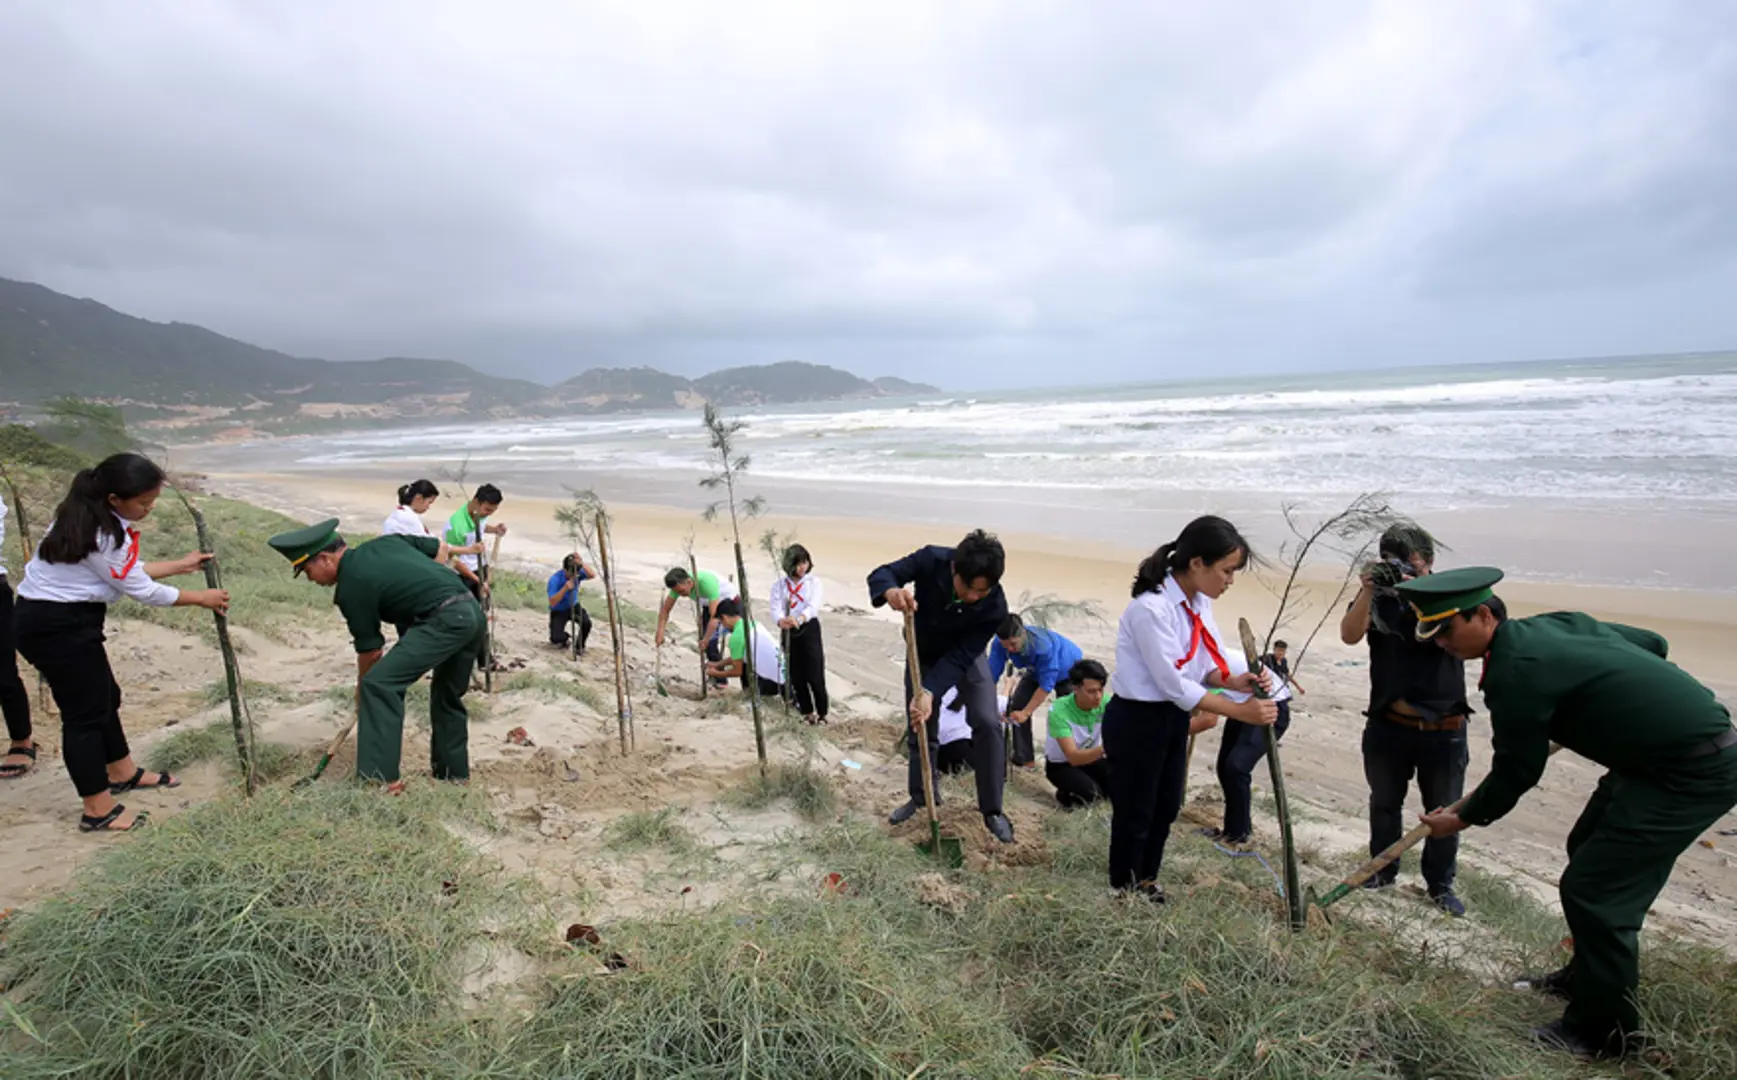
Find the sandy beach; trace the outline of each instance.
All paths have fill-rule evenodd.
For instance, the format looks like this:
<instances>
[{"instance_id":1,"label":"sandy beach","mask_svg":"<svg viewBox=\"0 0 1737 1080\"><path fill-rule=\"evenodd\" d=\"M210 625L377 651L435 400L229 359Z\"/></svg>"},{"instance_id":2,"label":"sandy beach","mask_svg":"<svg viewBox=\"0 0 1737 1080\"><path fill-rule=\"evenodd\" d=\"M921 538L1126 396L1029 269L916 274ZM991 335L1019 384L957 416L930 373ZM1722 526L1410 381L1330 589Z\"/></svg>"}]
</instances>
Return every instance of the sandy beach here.
<instances>
[{"instance_id":1,"label":"sandy beach","mask_svg":"<svg viewBox=\"0 0 1737 1080\"><path fill-rule=\"evenodd\" d=\"M1293 797L1304 807L1298 836L1350 868L1367 842L1365 785L1359 748L1367 690L1366 650L1338 642L1337 607L1327 608L1340 584L1319 575L1301 583L1280 636L1290 640L1303 696L1298 700L1284 755ZM927 542L952 543L958 530L924 523L774 515L744 525L744 555L755 601L764 602L772 568L756 544L761 531L793 532L813 552L826 593L829 675L839 712L880 721L891 739L901 660L896 622L885 610L871 612L863 582L871 567ZM1676 590L1595 587L1515 580L1501 589L1516 615L1555 609L1581 609L1602 618L1643 624L1667 635L1676 661L1710 685L1727 702L1737 688L1728 659L1737 643L1737 596ZM1011 531L1001 534L1008 551L1007 592L1016 608L1025 596L1046 595L1097 604L1103 619L1074 619L1061 625L1090 655L1111 658L1115 627L1140 550ZM1511 877L1551 904L1565 858L1562 842L1601 770L1567 754L1553 762L1542 784L1504 822L1469 834L1462 848L1464 862ZM613 504L618 564L628 599L655 608L663 570L683 561L682 540L691 533L701 566L734 575L726 523L702 521L697 490L690 507ZM214 492L278 509L304 519L335 514L352 531L373 531L390 506L388 484L354 477L212 472L208 481ZM1654 927L1673 927L1722 944L1737 940L1737 841L1713 837L1686 852L1655 912ZM553 516L560 500L509 493L498 518L511 529L501 557L518 568L548 572L568 547ZM1245 616L1261 632L1271 625L1279 591L1271 570L1243 576L1219 604L1223 625ZM1218 735L1208 733L1191 767L1191 817L1211 822L1218 790L1211 768ZM1487 771L1491 747L1480 701L1476 694L1469 786ZM895 770L884 770L882 802L894 806L902 788ZM1271 825L1257 813L1257 839L1272 840ZM429 517L443 519L455 504L443 498ZM1302 646L1325 614L1327 621L1305 651ZM863 809L878 813L880 803L866 799ZM1735 814L1720 827L1737 826Z\"/></svg>"}]
</instances>

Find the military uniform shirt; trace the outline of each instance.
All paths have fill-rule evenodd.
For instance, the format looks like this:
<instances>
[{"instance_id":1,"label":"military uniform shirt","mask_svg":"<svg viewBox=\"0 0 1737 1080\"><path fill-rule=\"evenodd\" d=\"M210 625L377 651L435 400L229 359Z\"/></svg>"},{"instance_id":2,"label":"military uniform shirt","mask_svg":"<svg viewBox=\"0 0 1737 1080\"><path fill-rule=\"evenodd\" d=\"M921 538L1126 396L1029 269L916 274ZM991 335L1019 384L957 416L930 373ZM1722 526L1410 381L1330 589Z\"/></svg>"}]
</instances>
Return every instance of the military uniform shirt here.
<instances>
[{"instance_id":1,"label":"military uniform shirt","mask_svg":"<svg viewBox=\"0 0 1737 1080\"><path fill-rule=\"evenodd\" d=\"M382 623L392 623L402 634L414 623L430 614L452 595L469 595L461 578L435 561L441 543L434 538L394 535L380 537L347 550L339 564L334 602L346 619L358 654L385 647Z\"/></svg>"},{"instance_id":2,"label":"military uniform shirt","mask_svg":"<svg viewBox=\"0 0 1737 1080\"><path fill-rule=\"evenodd\" d=\"M1666 640L1651 631L1601 622L1578 612L1558 612L1503 622L1496 631L1485 665L1483 689L1491 720L1495 755L1491 773L1468 799L1459 816L1469 824L1486 825L1506 814L1542 775L1552 740L1620 774L1644 771L1684 759L1694 748L1730 729L1730 716L1708 689L1666 659Z\"/></svg>"}]
</instances>

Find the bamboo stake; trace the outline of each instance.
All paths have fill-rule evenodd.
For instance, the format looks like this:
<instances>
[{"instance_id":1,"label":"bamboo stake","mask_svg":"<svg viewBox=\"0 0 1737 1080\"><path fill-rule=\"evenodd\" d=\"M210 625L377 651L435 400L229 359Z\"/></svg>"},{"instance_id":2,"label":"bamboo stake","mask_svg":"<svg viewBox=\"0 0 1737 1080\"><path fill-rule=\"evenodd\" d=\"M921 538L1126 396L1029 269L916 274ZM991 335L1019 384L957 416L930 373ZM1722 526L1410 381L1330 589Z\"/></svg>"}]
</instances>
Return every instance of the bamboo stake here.
<instances>
[{"instance_id":1,"label":"bamboo stake","mask_svg":"<svg viewBox=\"0 0 1737 1080\"><path fill-rule=\"evenodd\" d=\"M768 766L757 673L754 663L755 656L753 626L747 589L747 579L740 540L734 542L734 551L738 572L738 579L742 586L739 599L743 617L745 685L749 692L749 699L755 732L756 748L762 777L766 777Z\"/></svg>"},{"instance_id":2,"label":"bamboo stake","mask_svg":"<svg viewBox=\"0 0 1737 1080\"><path fill-rule=\"evenodd\" d=\"M484 689L486 693L493 693L493 675L496 664L494 627L495 623L495 616L493 604L492 573L493 565L498 557L501 540L501 534L495 533L490 554L481 567L482 571L481 579L485 585L484 600L486 656L484 675Z\"/></svg>"},{"instance_id":3,"label":"bamboo stake","mask_svg":"<svg viewBox=\"0 0 1737 1080\"><path fill-rule=\"evenodd\" d=\"M257 783L253 750L252 725L243 700L243 684L236 653L230 637L227 615L221 611L212 611L220 650L224 663L234 738L244 780L244 789L248 797L255 793ZM173 490L193 520L200 551L214 556L205 562L203 569L208 588L222 589L221 575L210 534L203 514L178 486Z\"/></svg>"},{"instance_id":4,"label":"bamboo stake","mask_svg":"<svg viewBox=\"0 0 1737 1080\"><path fill-rule=\"evenodd\" d=\"M1270 774L1274 791L1275 809L1280 828L1286 903L1291 928L1299 932L1307 925L1306 903L1300 887L1300 872L1294 842L1285 781L1279 754L1277 734L1271 724L1264 728ZM1263 666L1252 629L1246 619L1239 619L1239 632L1250 672L1258 676ZM1257 689L1256 696L1263 699L1270 697L1266 691Z\"/></svg>"},{"instance_id":5,"label":"bamboo stake","mask_svg":"<svg viewBox=\"0 0 1737 1080\"><path fill-rule=\"evenodd\" d=\"M625 659L614 580L610 561L607 516L600 508L597 513L597 539L600 568L606 592L607 615L609 619L614 663L615 686L618 705L618 729L622 753L626 755L630 751L631 707L626 684Z\"/></svg>"},{"instance_id":6,"label":"bamboo stake","mask_svg":"<svg viewBox=\"0 0 1737 1080\"><path fill-rule=\"evenodd\" d=\"M697 560L690 549L690 577L695 585L692 596L700 641L699 659L700 673L700 689L701 701L705 700L709 692L710 681L707 675L706 668L707 659L705 654L707 621L706 607L698 592L698 577Z\"/></svg>"}]
</instances>

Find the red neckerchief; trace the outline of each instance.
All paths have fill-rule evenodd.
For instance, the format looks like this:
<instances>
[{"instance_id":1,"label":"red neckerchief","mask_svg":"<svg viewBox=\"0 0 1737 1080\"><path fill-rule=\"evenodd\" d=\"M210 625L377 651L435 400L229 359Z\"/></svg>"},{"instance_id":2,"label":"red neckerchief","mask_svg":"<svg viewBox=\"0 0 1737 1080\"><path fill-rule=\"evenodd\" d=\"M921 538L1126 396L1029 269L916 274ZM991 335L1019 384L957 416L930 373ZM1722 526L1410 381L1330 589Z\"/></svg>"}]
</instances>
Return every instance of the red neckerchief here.
<instances>
[{"instance_id":1,"label":"red neckerchief","mask_svg":"<svg viewBox=\"0 0 1737 1080\"><path fill-rule=\"evenodd\" d=\"M787 609L792 610L803 601L801 579L786 578L788 596Z\"/></svg>"},{"instance_id":2,"label":"red neckerchief","mask_svg":"<svg viewBox=\"0 0 1737 1080\"><path fill-rule=\"evenodd\" d=\"M129 527L125 530L129 538L129 545L126 561L120 570L111 569L111 576L116 580L123 580L130 574L137 564L139 559L140 534L135 528Z\"/></svg>"},{"instance_id":3,"label":"red neckerchief","mask_svg":"<svg viewBox=\"0 0 1737 1080\"><path fill-rule=\"evenodd\" d=\"M1176 667L1179 671L1194 658L1200 645L1204 643L1209 656L1213 660L1222 680L1230 678L1230 669L1214 639L1204 626L1203 621L1186 600L1182 600L1181 605L1189 617L1191 625L1191 636L1187 654L1176 662Z\"/></svg>"}]
</instances>

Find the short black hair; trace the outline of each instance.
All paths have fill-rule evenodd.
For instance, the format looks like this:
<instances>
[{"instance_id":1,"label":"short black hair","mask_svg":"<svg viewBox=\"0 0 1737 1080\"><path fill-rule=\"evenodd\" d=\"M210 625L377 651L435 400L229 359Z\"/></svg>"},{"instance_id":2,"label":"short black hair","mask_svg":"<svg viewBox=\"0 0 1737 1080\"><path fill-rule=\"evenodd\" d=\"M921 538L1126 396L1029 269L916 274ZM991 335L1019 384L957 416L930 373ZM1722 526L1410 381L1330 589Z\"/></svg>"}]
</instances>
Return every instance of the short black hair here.
<instances>
[{"instance_id":1,"label":"short black hair","mask_svg":"<svg viewBox=\"0 0 1737 1080\"><path fill-rule=\"evenodd\" d=\"M1278 640L1274 642L1272 647L1276 650L1288 649L1288 643L1283 640Z\"/></svg>"},{"instance_id":2,"label":"short black hair","mask_svg":"<svg viewBox=\"0 0 1737 1080\"><path fill-rule=\"evenodd\" d=\"M1098 661L1087 658L1082 658L1071 666L1066 677L1070 684L1076 687L1083 681L1089 679L1107 684L1109 676L1103 664Z\"/></svg>"},{"instance_id":3,"label":"short black hair","mask_svg":"<svg viewBox=\"0 0 1737 1080\"><path fill-rule=\"evenodd\" d=\"M783 560L783 568L786 574L794 574L796 567L803 563L807 563L812 571L813 567L813 560L804 545L793 543L785 549Z\"/></svg>"},{"instance_id":4,"label":"short black hair","mask_svg":"<svg viewBox=\"0 0 1737 1080\"><path fill-rule=\"evenodd\" d=\"M999 625L996 636L1001 640L1010 640L1020 635L1025 628L1018 614L1009 613Z\"/></svg>"},{"instance_id":5,"label":"short black hair","mask_svg":"<svg viewBox=\"0 0 1737 1080\"><path fill-rule=\"evenodd\" d=\"M741 617L740 603L736 598L718 600L715 610L715 615L720 618L727 616Z\"/></svg>"},{"instance_id":6,"label":"short black hair","mask_svg":"<svg viewBox=\"0 0 1737 1080\"><path fill-rule=\"evenodd\" d=\"M669 570L664 577L665 587L672 590L690 579L689 572L683 568L677 567Z\"/></svg>"},{"instance_id":7,"label":"short black hair","mask_svg":"<svg viewBox=\"0 0 1737 1080\"><path fill-rule=\"evenodd\" d=\"M966 535L955 548L953 554L953 569L960 579L969 584L980 578L988 581L992 588L999 583L1005 571L1005 553L1001 542L993 535L978 528Z\"/></svg>"},{"instance_id":8,"label":"short black hair","mask_svg":"<svg viewBox=\"0 0 1737 1080\"><path fill-rule=\"evenodd\" d=\"M492 484L483 484L476 489L475 499L479 504L498 505L503 501L502 493L499 488Z\"/></svg>"},{"instance_id":9,"label":"short black hair","mask_svg":"<svg viewBox=\"0 0 1737 1080\"><path fill-rule=\"evenodd\" d=\"M1388 527L1381 536L1378 547L1380 557L1407 560L1414 554L1420 557L1427 563L1433 564L1436 556L1437 540L1426 530L1413 522L1402 522Z\"/></svg>"}]
</instances>

